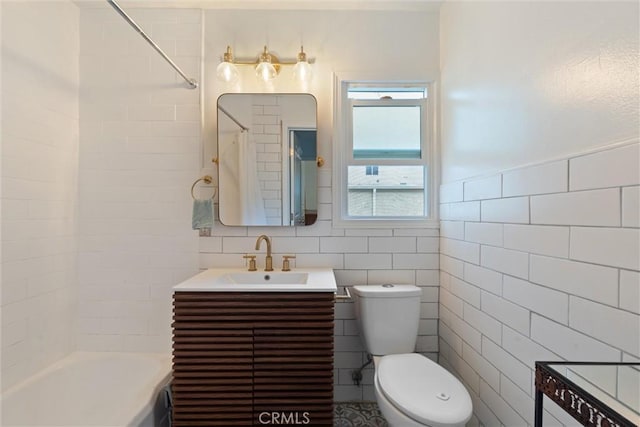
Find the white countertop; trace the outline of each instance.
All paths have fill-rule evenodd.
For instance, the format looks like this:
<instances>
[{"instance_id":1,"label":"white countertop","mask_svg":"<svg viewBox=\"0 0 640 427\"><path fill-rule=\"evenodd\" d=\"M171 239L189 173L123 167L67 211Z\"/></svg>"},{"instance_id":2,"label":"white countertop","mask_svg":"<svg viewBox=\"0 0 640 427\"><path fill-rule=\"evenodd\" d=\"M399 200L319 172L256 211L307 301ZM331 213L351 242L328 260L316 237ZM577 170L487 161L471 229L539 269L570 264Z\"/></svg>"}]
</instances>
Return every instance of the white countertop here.
<instances>
[{"instance_id":1,"label":"white countertop","mask_svg":"<svg viewBox=\"0 0 640 427\"><path fill-rule=\"evenodd\" d=\"M289 272L283 272L279 270L268 272L263 271L249 272L245 269L231 268L227 269L221 268L213 268L204 271L184 281L173 288L177 292L294 292L336 292L337 287L332 268L305 268L293 269ZM249 273L263 280L265 275L269 275L271 281L264 283L236 283L229 279L230 275L239 274L248 276L242 273ZM277 278L286 275L302 274L308 274L306 283L278 283Z\"/></svg>"}]
</instances>

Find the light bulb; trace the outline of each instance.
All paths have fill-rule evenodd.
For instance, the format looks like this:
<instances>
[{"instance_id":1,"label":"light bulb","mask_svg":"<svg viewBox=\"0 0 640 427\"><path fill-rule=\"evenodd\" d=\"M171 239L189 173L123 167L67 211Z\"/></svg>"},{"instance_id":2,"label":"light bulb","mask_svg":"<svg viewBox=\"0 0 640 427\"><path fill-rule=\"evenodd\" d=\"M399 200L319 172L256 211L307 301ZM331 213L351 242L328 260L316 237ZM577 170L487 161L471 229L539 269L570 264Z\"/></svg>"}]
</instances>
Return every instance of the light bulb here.
<instances>
[{"instance_id":1,"label":"light bulb","mask_svg":"<svg viewBox=\"0 0 640 427\"><path fill-rule=\"evenodd\" d=\"M228 83L233 83L237 80L239 75L238 71L236 67L233 63L233 56L232 51L230 46L227 46L227 49L223 56L223 62L219 64L216 70L217 79Z\"/></svg>"},{"instance_id":2,"label":"light bulb","mask_svg":"<svg viewBox=\"0 0 640 427\"><path fill-rule=\"evenodd\" d=\"M223 81L229 83L234 83L238 79L239 75L238 71L236 67L233 63L229 62L221 62L216 69L216 73L218 80Z\"/></svg>"},{"instance_id":3,"label":"light bulb","mask_svg":"<svg viewBox=\"0 0 640 427\"><path fill-rule=\"evenodd\" d=\"M311 65L305 61L301 61L296 63L293 70L293 75L295 80L302 82L307 82L311 80L312 74L312 70Z\"/></svg>"},{"instance_id":4,"label":"light bulb","mask_svg":"<svg viewBox=\"0 0 640 427\"><path fill-rule=\"evenodd\" d=\"M306 54L303 49L303 46L301 46L301 51L298 53L297 58L298 61L294 67L293 72L294 79L298 81L303 83L307 83L311 80L312 74L312 70L311 66L307 60Z\"/></svg>"},{"instance_id":5,"label":"light bulb","mask_svg":"<svg viewBox=\"0 0 640 427\"><path fill-rule=\"evenodd\" d=\"M277 74L275 67L269 62L260 62L256 68L256 75L259 80L266 82L273 80Z\"/></svg>"},{"instance_id":6,"label":"light bulb","mask_svg":"<svg viewBox=\"0 0 640 427\"><path fill-rule=\"evenodd\" d=\"M260 56L258 65L256 67L256 77L263 82L267 82L273 80L277 75L277 70L271 62L272 58L267 49L267 47L265 44L263 52Z\"/></svg>"}]
</instances>

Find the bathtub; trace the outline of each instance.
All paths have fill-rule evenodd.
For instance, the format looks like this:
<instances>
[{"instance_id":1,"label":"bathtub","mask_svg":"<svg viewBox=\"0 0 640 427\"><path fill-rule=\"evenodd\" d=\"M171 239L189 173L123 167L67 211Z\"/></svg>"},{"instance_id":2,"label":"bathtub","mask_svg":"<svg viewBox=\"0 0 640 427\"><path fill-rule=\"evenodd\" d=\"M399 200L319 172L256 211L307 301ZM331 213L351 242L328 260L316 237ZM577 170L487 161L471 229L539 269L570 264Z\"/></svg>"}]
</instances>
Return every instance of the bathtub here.
<instances>
[{"instance_id":1,"label":"bathtub","mask_svg":"<svg viewBox=\"0 0 640 427\"><path fill-rule=\"evenodd\" d=\"M169 382L171 374L171 360L169 354L115 353L96 353L76 352L55 363L44 370L7 390L1 397L2 426L48 426L96 426L107 427L142 426L146 427L169 426L169 420L162 389Z\"/></svg>"}]
</instances>

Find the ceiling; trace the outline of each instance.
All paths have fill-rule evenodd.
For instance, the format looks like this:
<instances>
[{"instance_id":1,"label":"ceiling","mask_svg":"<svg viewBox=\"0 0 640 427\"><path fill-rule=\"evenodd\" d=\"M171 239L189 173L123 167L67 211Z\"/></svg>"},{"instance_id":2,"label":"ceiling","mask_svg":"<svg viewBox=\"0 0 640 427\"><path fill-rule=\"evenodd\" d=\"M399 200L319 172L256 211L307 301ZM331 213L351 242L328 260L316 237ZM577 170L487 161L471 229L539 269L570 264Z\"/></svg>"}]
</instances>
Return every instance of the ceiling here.
<instances>
[{"instance_id":1,"label":"ceiling","mask_svg":"<svg viewBox=\"0 0 640 427\"><path fill-rule=\"evenodd\" d=\"M443 0L116 0L123 9L134 8L186 8L209 9L234 9L261 10L266 9L279 10L393 10L438 11ZM99 8L108 7L106 0L72 0L81 8Z\"/></svg>"}]
</instances>

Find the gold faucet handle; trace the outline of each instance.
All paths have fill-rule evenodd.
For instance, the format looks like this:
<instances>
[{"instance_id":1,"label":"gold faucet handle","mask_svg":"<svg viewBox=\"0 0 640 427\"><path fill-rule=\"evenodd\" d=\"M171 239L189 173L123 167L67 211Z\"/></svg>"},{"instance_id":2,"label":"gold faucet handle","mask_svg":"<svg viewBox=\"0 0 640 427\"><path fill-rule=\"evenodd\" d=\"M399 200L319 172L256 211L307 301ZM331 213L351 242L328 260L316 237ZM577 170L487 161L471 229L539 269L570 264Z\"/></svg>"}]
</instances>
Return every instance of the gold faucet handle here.
<instances>
[{"instance_id":1,"label":"gold faucet handle","mask_svg":"<svg viewBox=\"0 0 640 427\"><path fill-rule=\"evenodd\" d=\"M294 255L285 255L284 254L283 259L282 271L289 271L291 270L290 266L290 262L289 260L297 257Z\"/></svg>"},{"instance_id":2,"label":"gold faucet handle","mask_svg":"<svg viewBox=\"0 0 640 427\"><path fill-rule=\"evenodd\" d=\"M248 271L257 271L256 260L256 255L249 255L247 254L242 257L249 260L249 266Z\"/></svg>"}]
</instances>

